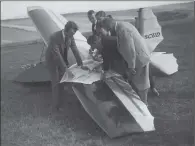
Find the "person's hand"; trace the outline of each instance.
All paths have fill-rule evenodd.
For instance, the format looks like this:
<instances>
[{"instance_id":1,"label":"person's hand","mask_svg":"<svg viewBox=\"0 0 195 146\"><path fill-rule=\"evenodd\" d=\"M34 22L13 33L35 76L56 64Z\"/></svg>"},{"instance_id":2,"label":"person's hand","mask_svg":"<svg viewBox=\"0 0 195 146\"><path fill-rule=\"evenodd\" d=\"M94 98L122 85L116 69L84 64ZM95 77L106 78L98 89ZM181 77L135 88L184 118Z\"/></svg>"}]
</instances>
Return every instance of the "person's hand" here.
<instances>
[{"instance_id":1,"label":"person's hand","mask_svg":"<svg viewBox=\"0 0 195 146\"><path fill-rule=\"evenodd\" d=\"M133 68L129 68L128 71L130 73L133 75L137 74L136 73L136 70Z\"/></svg>"},{"instance_id":2,"label":"person's hand","mask_svg":"<svg viewBox=\"0 0 195 146\"><path fill-rule=\"evenodd\" d=\"M96 49L94 49L94 51L92 55L94 57L96 57L98 54L98 50Z\"/></svg>"},{"instance_id":3,"label":"person's hand","mask_svg":"<svg viewBox=\"0 0 195 146\"><path fill-rule=\"evenodd\" d=\"M66 69L65 74L66 75L65 78L67 79L74 78L74 76L72 72L68 69Z\"/></svg>"},{"instance_id":4,"label":"person's hand","mask_svg":"<svg viewBox=\"0 0 195 146\"><path fill-rule=\"evenodd\" d=\"M93 70L90 71L95 72L101 73L102 70L101 65L102 64L100 64L98 65L91 69Z\"/></svg>"},{"instance_id":5,"label":"person's hand","mask_svg":"<svg viewBox=\"0 0 195 146\"><path fill-rule=\"evenodd\" d=\"M93 53L93 51L91 47L89 50L89 54L92 55Z\"/></svg>"},{"instance_id":6,"label":"person's hand","mask_svg":"<svg viewBox=\"0 0 195 146\"><path fill-rule=\"evenodd\" d=\"M132 77L132 76L136 75L136 72L134 68L128 68L127 73L128 79L131 79Z\"/></svg>"},{"instance_id":7,"label":"person's hand","mask_svg":"<svg viewBox=\"0 0 195 146\"><path fill-rule=\"evenodd\" d=\"M94 57L93 58L94 61L101 62L102 60L101 56L98 55Z\"/></svg>"}]
</instances>

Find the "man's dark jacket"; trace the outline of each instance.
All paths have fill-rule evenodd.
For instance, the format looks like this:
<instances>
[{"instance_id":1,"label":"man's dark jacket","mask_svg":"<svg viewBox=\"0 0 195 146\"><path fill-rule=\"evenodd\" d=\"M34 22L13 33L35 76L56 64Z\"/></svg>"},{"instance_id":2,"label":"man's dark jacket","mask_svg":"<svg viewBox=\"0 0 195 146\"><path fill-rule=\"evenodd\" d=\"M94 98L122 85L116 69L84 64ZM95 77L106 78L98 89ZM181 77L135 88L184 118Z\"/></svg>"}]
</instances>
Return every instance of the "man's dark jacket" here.
<instances>
[{"instance_id":1,"label":"man's dark jacket","mask_svg":"<svg viewBox=\"0 0 195 146\"><path fill-rule=\"evenodd\" d=\"M64 67L69 65L68 58L68 51L70 47L76 59L78 65L82 65L82 60L76 45L75 41L73 37L71 38L65 38L65 41L63 38L62 31L59 31L55 33L50 37L50 42L46 52L46 56L47 60L48 61L52 64L54 64L58 66Z\"/></svg>"}]
</instances>

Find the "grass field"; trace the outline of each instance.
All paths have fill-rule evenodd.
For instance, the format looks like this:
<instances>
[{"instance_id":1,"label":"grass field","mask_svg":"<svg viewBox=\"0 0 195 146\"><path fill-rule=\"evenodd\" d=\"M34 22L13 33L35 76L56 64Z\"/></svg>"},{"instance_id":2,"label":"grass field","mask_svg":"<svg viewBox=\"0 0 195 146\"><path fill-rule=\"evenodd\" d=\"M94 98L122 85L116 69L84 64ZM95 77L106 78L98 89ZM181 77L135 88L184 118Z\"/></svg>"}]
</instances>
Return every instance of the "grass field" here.
<instances>
[{"instance_id":1,"label":"grass field","mask_svg":"<svg viewBox=\"0 0 195 146\"><path fill-rule=\"evenodd\" d=\"M156 79L157 87L161 93L160 98L149 96L149 109L155 118L154 124L155 122L156 131L148 133L134 134L128 136L115 139L109 139L108 137L89 116L84 110L77 98L72 92L66 92L64 98L64 112L56 114L51 112L51 91L49 85L45 84L45 85L34 86L17 84L12 82L13 78L22 72L21 65L33 63L39 60L40 55L43 44L40 43L36 44L13 47L5 47L1 48L1 134L2 138L1 140L2 146L57 146L192 146L194 142L193 139L193 112L192 114L194 92L193 89L193 52L194 47L193 36L194 22L193 9L192 9L187 6L170 12L161 13L158 17L161 21L163 35L165 39L157 48L158 51L165 51L173 54L178 59L179 69L178 73L170 77ZM169 5L169 11L172 10ZM127 11L125 16L128 16Z\"/></svg>"}]
</instances>

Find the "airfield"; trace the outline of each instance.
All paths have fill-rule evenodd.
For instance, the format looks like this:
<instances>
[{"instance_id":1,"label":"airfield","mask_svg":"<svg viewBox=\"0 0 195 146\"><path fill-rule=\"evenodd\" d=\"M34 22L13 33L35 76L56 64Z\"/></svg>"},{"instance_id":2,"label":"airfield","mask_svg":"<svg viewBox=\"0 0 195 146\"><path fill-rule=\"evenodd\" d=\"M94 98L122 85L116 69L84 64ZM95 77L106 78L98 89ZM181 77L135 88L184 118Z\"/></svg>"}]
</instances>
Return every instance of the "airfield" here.
<instances>
[{"instance_id":1,"label":"airfield","mask_svg":"<svg viewBox=\"0 0 195 146\"><path fill-rule=\"evenodd\" d=\"M192 146L194 142L193 135L193 126L194 88L193 72L194 34L194 2L183 4L176 4L151 8L158 18L159 22L162 27L162 32L165 39L158 46L156 51L163 51L174 54L178 61L179 67L179 71L174 75L169 77L156 79L156 83L157 87L160 92L160 97L155 97L149 94L149 109L151 113L155 118L154 122L156 131L147 133L135 134L115 139L110 139L90 117L85 111L76 97L70 88L65 90L64 97L64 112L56 113L51 113L51 92L49 84L29 85L14 83L13 80L23 70L21 66L27 64L33 64L39 62L43 44L40 40L39 34L33 30L32 22L28 19L2 21L1 32L2 45L1 50L1 122L2 138L1 140L2 146L25 146L29 145L58 146L132 146ZM77 22L82 33L90 31L91 27L86 17L85 13L65 14L67 20L73 20ZM109 12L114 18L127 21L137 15L137 10L130 10L126 11ZM23 29L16 29L24 26Z\"/></svg>"}]
</instances>

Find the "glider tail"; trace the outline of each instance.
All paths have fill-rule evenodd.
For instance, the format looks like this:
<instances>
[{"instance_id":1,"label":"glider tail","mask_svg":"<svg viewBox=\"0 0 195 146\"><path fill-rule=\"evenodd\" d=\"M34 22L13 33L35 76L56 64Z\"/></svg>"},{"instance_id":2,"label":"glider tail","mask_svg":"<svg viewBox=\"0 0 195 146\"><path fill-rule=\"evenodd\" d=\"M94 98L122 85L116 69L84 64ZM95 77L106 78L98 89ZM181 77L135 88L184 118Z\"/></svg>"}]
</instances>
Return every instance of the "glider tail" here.
<instances>
[{"instance_id":1,"label":"glider tail","mask_svg":"<svg viewBox=\"0 0 195 146\"><path fill-rule=\"evenodd\" d=\"M154 14L151 9L147 8L140 8L138 12L138 18L134 19L136 20L135 25L138 30L143 37L144 37L147 42L148 46L149 47L151 52L153 52L159 43L164 39L162 35L162 31L161 27L158 22L157 18Z\"/></svg>"}]
</instances>

